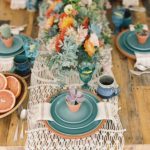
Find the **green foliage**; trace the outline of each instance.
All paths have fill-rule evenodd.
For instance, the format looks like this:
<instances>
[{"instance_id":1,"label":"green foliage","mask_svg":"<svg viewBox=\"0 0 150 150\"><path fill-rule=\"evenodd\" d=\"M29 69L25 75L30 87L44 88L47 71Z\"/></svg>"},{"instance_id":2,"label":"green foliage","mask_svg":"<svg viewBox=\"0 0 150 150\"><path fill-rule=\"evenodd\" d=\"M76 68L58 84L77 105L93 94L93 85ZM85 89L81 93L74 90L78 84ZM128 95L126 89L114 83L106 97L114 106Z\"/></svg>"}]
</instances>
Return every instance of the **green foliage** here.
<instances>
[{"instance_id":1,"label":"green foliage","mask_svg":"<svg viewBox=\"0 0 150 150\"><path fill-rule=\"evenodd\" d=\"M104 33L102 33L102 37L104 41L104 44L112 44L112 42L111 37Z\"/></svg>"},{"instance_id":2,"label":"green foliage","mask_svg":"<svg viewBox=\"0 0 150 150\"><path fill-rule=\"evenodd\" d=\"M0 27L0 32L3 38L7 39L11 37L11 29L9 25L7 24L5 24Z\"/></svg>"},{"instance_id":3,"label":"green foliage","mask_svg":"<svg viewBox=\"0 0 150 150\"><path fill-rule=\"evenodd\" d=\"M144 28L143 24L139 23L136 25L135 25L134 29L135 27L135 32L139 34L142 34L143 32L143 26Z\"/></svg>"},{"instance_id":4,"label":"green foliage","mask_svg":"<svg viewBox=\"0 0 150 150\"><path fill-rule=\"evenodd\" d=\"M67 4L70 3L68 4L72 3L70 4L74 3L77 3L81 0L63 0L63 3Z\"/></svg>"},{"instance_id":5,"label":"green foliage","mask_svg":"<svg viewBox=\"0 0 150 150\"><path fill-rule=\"evenodd\" d=\"M77 67L78 63L78 58L77 53L79 50L78 51L78 47L75 43L73 37L67 37L69 36L65 37L65 39L63 43L61 43L62 45L62 53L55 53L51 58L49 64L49 68L52 69L57 69L61 71L61 70L66 69L75 69Z\"/></svg>"},{"instance_id":6,"label":"green foliage","mask_svg":"<svg viewBox=\"0 0 150 150\"><path fill-rule=\"evenodd\" d=\"M101 34L101 29L99 25L92 23L90 27L91 32L96 34L98 37L99 39Z\"/></svg>"}]
</instances>

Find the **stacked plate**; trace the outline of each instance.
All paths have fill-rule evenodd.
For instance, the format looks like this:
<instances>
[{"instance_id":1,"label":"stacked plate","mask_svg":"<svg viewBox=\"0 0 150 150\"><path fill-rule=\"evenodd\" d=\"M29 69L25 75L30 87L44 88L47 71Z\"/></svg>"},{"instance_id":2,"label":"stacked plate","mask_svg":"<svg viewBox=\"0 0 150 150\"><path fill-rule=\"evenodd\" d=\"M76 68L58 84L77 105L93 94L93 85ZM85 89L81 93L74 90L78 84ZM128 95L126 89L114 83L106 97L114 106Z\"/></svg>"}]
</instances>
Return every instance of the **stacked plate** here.
<instances>
[{"instance_id":1,"label":"stacked plate","mask_svg":"<svg viewBox=\"0 0 150 150\"><path fill-rule=\"evenodd\" d=\"M95 96L90 93L88 93L84 92L85 101L82 104L79 111L77 112L72 112L69 110L65 100L68 93L67 91L63 93L62 93L56 97L54 97L51 101L51 108L50 112L52 117L54 121L47 121L46 123L49 129L54 131L54 132L59 134L60 136L70 138L80 137L82 136L83 137L90 134L92 132L101 126L103 122L102 120L96 121L95 120L96 117L98 112L97 103L99 101Z\"/></svg>"},{"instance_id":2,"label":"stacked plate","mask_svg":"<svg viewBox=\"0 0 150 150\"><path fill-rule=\"evenodd\" d=\"M5 46L1 40L0 41L0 56L1 58L5 58L12 57L21 53L24 51L23 46L23 41L21 36L17 35L18 36L14 36L14 41L12 47L10 48L5 47Z\"/></svg>"},{"instance_id":3,"label":"stacked plate","mask_svg":"<svg viewBox=\"0 0 150 150\"><path fill-rule=\"evenodd\" d=\"M123 32L119 35L118 35L116 43L119 50L126 56L133 59L137 59L135 58L135 54L136 52L141 53L150 53L150 36L148 39L146 43L144 44L139 44L137 38L135 34L135 32L132 32L128 30Z\"/></svg>"}]
</instances>

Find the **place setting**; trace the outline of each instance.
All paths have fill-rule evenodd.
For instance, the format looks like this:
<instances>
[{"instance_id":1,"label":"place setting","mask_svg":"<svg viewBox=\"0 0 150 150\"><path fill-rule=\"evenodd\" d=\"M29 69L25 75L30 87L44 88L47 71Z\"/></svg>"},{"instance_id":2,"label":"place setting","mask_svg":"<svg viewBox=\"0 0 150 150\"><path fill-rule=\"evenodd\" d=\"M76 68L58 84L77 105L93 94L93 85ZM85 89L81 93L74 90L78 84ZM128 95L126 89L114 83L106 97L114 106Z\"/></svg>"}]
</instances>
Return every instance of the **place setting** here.
<instances>
[{"instance_id":1,"label":"place setting","mask_svg":"<svg viewBox=\"0 0 150 150\"><path fill-rule=\"evenodd\" d=\"M56 94L51 96L47 100L47 101L42 103L36 104L32 107L32 110L29 110L29 117L33 125L38 123L39 122L43 122L48 129L57 135L63 138L67 139L71 139L84 138L89 136L97 132L105 125L107 121L111 121L115 124L117 123L115 119L115 115L116 116L118 112L118 108L112 103L108 101L106 101L118 95L120 91L118 87L115 87L114 80L113 76L107 75L103 75L99 77L99 85L96 91L97 94L83 90L83 89L75 87L69 87L68 89L61 92L57 92Z\"/></svg>"},{"instance_id":2,"label":"place setting","mask_svg":"<svg viewBox=\"0 0 150 150\"><path fill-rule=\"evenodd\" d=\"M0 42L0 63L1 61L0 67L0 71L9 71L13 72L14 68L14 58L18 55L25 55L23 56L28 58L28 60L32 63L32 67L35 59L38 55L39 43L39 41L35 39L35 40L23 34L20 34L20 30L21 31L24 29L25 25L23 26L17 27L11 26L7 24L4 24L0 26L0 33L1 37Z\"/></svg>"},{"instance_id":3,"label":"place setting","mask_svg":"<svg viewBox=\"0 0 150 150\"><path fill-rule=\"evenodd\" d=\"M118 50L124 55L131 59L136 60L136 62L134 66L134 70L130 70L131 73L137 75L147 74L150 73L149 71L150 65L149 59L150 49L150 39L148 27L147 25L144 25L140 23L139 24L133 25L130 26L130 30L127 30L122 32L117 36L116 43Z\"/></svg>"}]
</instances>

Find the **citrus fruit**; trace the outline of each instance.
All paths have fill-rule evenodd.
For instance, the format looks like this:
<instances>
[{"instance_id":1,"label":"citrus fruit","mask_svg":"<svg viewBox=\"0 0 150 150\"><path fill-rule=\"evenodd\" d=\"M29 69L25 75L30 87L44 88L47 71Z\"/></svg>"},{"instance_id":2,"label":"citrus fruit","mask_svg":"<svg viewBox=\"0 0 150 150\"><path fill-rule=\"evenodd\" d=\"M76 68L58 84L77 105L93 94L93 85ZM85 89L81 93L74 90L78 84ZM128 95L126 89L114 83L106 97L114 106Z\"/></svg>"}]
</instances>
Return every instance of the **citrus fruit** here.
<instances>
[{"instance_id":1,"label":"citrus fruit","mask_svg":"<svg viewBox=\"0 0 150 150\"><path fill-rule=\"evenodd\" d=\"M14 95L11 91L7 90L0 90L0 113L3 113L7 112L12 109L15 105L16 99Z\"/></svg>"},{"instance_id":2,"label":"citrus fruit","mask_svg":"<svg viewBox=\"0 0 150 150\"><path fill-rule=\"evenodd\" d=\"M2 74L0 72L0 90L2 90L6 88L7 86L7 81L6 77Z\"/></svg>"},{"instance_id":3,"label":"citrus fruit","mask_svg":"<svg viewBox=\"0 0 150 150\"><path fill-rule=\"evenodd\" d=\"M19 81L16 77L12 76L7 76L7 89L11 91L12 93L13 91L13 95L14 94L16 98L20 95L21 91L21 85Z\"/></svg>"}]
</instances>

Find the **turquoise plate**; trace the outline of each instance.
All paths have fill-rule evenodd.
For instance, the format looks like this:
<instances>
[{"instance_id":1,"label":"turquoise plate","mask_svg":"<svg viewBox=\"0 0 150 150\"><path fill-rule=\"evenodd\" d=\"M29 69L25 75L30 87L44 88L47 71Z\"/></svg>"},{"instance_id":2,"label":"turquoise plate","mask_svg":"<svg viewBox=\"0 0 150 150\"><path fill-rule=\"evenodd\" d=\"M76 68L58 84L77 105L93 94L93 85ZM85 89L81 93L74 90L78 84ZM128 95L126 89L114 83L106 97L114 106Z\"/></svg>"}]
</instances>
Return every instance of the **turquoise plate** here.
<instances>
[{"instance_id":1,"label":"turquoise plate","mask_svg":"<svg viewBox=\"0 0 150 150\"><path fill-rule=\"evenodd\" d=\"M124 35L123 39L125 47L126 47L133 52L144 53L149 53L150 51L149 49L149 51L147 50L148 51L144 50L139 50L132 47L128 44L127 39L129 35L130 37L130 34L134 33L129 31Z\"/></svg>"},{"instance_id":2,"label":"turquoise plate","mask_svg":"<svg viewBox=\"0 0 150 150\"><path fill-rule=\"evenodd\" d=\"M116 43L118 50L123 54L128 57L132 59L135 59L135 56L133 51L130 50L132 49L127 48L124 43L125 38L128 33L129 32L125 31L121 33L120 33L117 38Z\"/></svg>"},{"instance_id":3,"label":"turquoise plate","mask_svg":"<svg viewBox=\"0 0 150 150\"><path fill-rule=\"evenodd\" d=\"M68 125L69 125L69 127L64 127L60 121L58 124L58 120L54 121L46 121L46 124L49 129L58 135L64 138L79 138L86 137L97 131L99 129L104 125L105 121L101 120L97 121L95 121L92 119L93 121L85 126L84 126L80 128L69 128L70 126L71 125L75 126L83 123L90 119L91 117L95 118L97 114L97 111L93 111L97 109L97 105L95 106L96 103L99 102L99 99L91 93L83 92L86 99L86 101L90 101L89 102L85 102L85 104L83 104L83 107L87 107L91 109L91 107L95 107L92 109L92 113L91 115L87 114L86 119L85 121L85 117L82 122L81 119L84 115L80 118L80 115L79 118L76 118L76 121L75 121L71 119L69 119L69 121L70 122L74 121L72 122L74 123L70 123L65 122L66 121L68 121L68 119L61 118L61 120L59 117L63 117L57 112L59 116L58 118L64 123ZM53 107L58 108L60 107L59 105L56 107L56 104L53 103L58 103L59 100L61 104L62 103L64 104L62 105L66 105L64 103L65 100L64 99L66 96L68 92L67 91L60 94L56 97L52 98L51 102L53 106ZM51 107L51 115L54 115L56 112L54 114L52 113L55 109ZM55 117L56 120L56 116L52 116ZM63 106L63 107L67 107L65 106ZM63 121L64 119L65 121ZM81 111L82 113L82 110ZM89 112L90 114L90 111Z\"/></svg>"},{"instance_id":4,"label":"turquoise plate","mask_svg":"<svg viewBox=\"0 0 150 150\"><path fill-rule=\"evenodd\" d=\"M0 58L8 58L13 57L17 55L21 54L25 51L24 50L22 47L21 49L16 52L15 52L11 54L0 54Z\"/></svg>"},{"instance_id":5,"label":"turquoise plate","mask_svg":"<svg viewBox=\"0 0 150 150\"><path fill-rule=\"evenodd\" d=\"M21 49L21 48L23 45L23 41L21 37L19 36L14 36L14 42L11 48L9 48L5 47L5 46L0 39L0 56L2 54L6 54L7 55L12 54L16 52Z\"/></svg>"},{"instance_id":6,"label":"turquoise plate","mask_svg":"<svg viewBox=\"0 0 150 150\"><path fill-rule=\"evenodd\" d=\"M72 112L69 110L65 100L67 93L65 93L63 94L58 96L52 104L51 109L51 114L55 122L61 126L65 128L73 129L82 128L93 122L96 116L98 111L96 102L94 98L93 97L86 94L84 94L85 100L82 104L79 111L77 112Z\"/></svg>"},{"instance_id":7,"label":"turquoise plate","mask_svg":"<svg viewBox=\"0 0 150 150\"><path fill-rule=\"evenodd\" d=\"M144 44L139 44L136 36L134 32L130 32L130 34L128 34L127 38L127 42L130 47L140 51L149 51L150 53L150 36L148 39L146 43Z\"/></svg>"}]
</instances>

